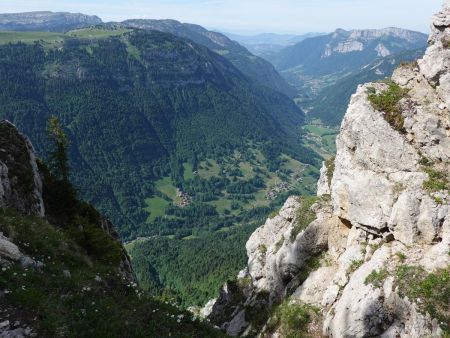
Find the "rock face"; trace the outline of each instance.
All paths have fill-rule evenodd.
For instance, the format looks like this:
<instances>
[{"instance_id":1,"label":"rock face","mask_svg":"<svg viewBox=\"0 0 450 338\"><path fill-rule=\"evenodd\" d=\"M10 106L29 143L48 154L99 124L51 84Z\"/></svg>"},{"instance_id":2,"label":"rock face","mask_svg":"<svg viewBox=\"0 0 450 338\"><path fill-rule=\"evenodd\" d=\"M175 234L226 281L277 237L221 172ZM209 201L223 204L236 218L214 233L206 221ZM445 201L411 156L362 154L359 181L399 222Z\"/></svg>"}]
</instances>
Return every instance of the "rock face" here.
<instances>
[{"instance_id":1,"label":"rock face","mask_svg":"<svg viewBox=\"0 0 450 338\"><path fill-rule=\"evenodd\" d=\"M8 207L16 209L28 215L37 215L44 216L45 211L42 194L42 181L37 166L34 150L29 140L18 132L14 125L6 121L0 121L0 207Z\"/></svg>"},{"instance_id":2,"label":"rock face","mask_svg":"<svg viewBox=\"0 0 450 338\"><path fill-rule=\"evenodd\" d=\"M237 320L241 326L229 333L245 336L253 333L263 337L280 337L280 332L270 327L270 311L262 325L254 321L255 308L272 307L285 298L318 307L322 315L323 335L329 337L442 337L448 329L449 311L448 296L436 297L431 306L440 307L437 303L444 302L441 310L429 314L429 295L409 293L413 284L421 285L422 278L446 280L450 267L450 113L449 109L450 63L450 49L446 42L450 35L450 1L446 0L442 11L434 17L430 45L424 58L416 64L404 65L395 72L391 83L377 83L362 85L352 97L337 140L337 153L333 166L324 164L318 184L318 198L311 208L305 208L305 199L290 197L277 216L270 219L251 236L246 246L249 259L247 270L239 276L237 285L246 285L228 292L213 305L210 318L224 328ZM402 95L395 107L402 128L390 122L387 112L378 111L368 98L369 93L385 93L393 88L401 88ZM222 317L216 316L219 310L230 309L234 311L222 312ZM310 224L298 229L306 220ZM310 221L310 213L316 214ZM411 275L406 271L416 271Z\"/></svg>"}]
</instances>

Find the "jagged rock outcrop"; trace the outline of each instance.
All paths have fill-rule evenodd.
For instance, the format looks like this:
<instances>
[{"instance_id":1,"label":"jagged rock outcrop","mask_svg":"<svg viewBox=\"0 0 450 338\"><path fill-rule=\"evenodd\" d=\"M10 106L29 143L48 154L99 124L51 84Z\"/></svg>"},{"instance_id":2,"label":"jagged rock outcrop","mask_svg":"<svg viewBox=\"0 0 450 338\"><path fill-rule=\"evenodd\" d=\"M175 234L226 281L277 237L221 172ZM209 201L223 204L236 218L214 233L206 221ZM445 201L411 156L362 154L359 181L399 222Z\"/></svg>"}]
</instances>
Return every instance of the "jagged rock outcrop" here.
<instances>
[{"instance_id":1,"label":"jagged rock outcrop","mask_svg":"<svg viewBox=\"0 0 450 338\"><path fill-rule=\"evenodd\" d=\"M247 244L248 266L245 274L241 274L236 285L246 280L245 287L229 291L226 297L219 297L220 309L230 309L226 299L233 299L233 309L218 321L217 314L218 307L213 304L210 318L224 328L240 318L240 332L228 332L237 335L257 334L261 337L282 337L281 331L270 326L272 313L269 309L263 324L253 321L254 308L267 306L271 310L285 298L290 302L316 306L322 315L323 335L329 337L440 337L449 331L450 309L448 276L450 271L450 101L450 43L450 1L446 0L442 11L434 17L430 45L424 58L416 64L405 64L395 72L391 82L361 85L352 98L337 139L337 153L333 165L323 165L318 186L318 198L311 208L306 199L289 198L277 216L270 219L252 235ZM401 96L382 112L374 102L372 97Z\"/></svg>"},{"instance_id":2,"label":"jagged rock outcrop","mask_svg":"<svg viewBox=\"0 0 450 338\"><path fill-rule=\"evenodd\" d=\"M40 174L39 174L33 147L28 139L17 131L14 125L7 121L0 121L0 207L8 207L16 209L26 214L44 216L45 212L44 204L42 194L42 182Z\"/></svg>"}]
</instances>

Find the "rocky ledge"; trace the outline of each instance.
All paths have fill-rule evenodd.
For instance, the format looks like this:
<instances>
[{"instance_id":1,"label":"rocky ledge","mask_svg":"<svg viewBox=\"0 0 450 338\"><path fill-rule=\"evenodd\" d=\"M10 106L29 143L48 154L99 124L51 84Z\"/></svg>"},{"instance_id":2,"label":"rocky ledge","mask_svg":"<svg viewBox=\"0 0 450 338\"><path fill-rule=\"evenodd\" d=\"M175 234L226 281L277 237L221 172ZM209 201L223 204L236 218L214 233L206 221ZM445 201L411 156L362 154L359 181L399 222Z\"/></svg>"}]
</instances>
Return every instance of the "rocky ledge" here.
<instances>
[{"instance_id":1,"label":"rocky ledge","mask_svg":"<svg viewBox=\"0 0 450 338\"><path fill-rule=\"evenodd\" d=\"M295 332L320 337L442 337L450 333L450 102L450 1L446 0L441 12L434 16L429 46L424 58L416 63L402 65L394 74L392 80L360 86L352 98L338 137L336 158L322 167L317 198L289 198L276 217L271 218L251 236L246 246L249 261L247 268L239 274L237 282L227 283L218 299L208 304L206 315L230 335L270 337L283 337Z\"/></svg>"}]
</instances>

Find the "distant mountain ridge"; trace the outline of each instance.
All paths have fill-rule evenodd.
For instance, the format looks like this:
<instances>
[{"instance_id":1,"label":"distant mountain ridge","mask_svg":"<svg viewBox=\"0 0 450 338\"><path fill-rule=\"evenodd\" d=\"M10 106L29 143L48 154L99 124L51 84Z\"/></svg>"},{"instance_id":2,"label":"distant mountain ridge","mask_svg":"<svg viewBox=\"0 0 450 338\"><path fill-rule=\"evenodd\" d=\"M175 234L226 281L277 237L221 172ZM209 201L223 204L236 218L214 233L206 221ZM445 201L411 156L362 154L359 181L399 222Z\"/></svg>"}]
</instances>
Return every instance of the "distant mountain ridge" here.
<instances>
[{"instance_id":1,"label":"distant mountain ridge","mask_svg":"<svg viewBox=\"0 0 450 338\"><path fill-rule=\"evenodd\" d=\"M87 26L101 24L102 21L99 17L78 13L58 12L43 11L39 12L11 13L0 14L0 30L29 31L42 31L53 32L66 31Z\"/></svg>"},{"instance_id":2,"label":"distant mountain ridge","mask_svg":"<svg viewBox=\"0 0 450 338\"><path fill-rule=\"evenodd\" d=\"M354 30L347 31L342 29L338 29L334 32L328 35L311 38L302 41L293 46L283 49L278 55L274 56L271 60L279 70L285 70L296 67L301 66L309 73L325 73L330 71L334 71L338 68L344 69L364 66L377 57L383 57L405 51L420 48L426 46L427 42L427 35L422 33L398 28L392 28L378 29Z\"/></svg>"},{"instance_id":3,"label":"distant mountain ridge","mask_svg":"<svg viewBox=\"0 0 450 338\"><path fill-rule=\"evenodd\" d=\"M134 28L159 31L172 34L180 37L189 39L214 51L227 59L245 75L265 86L291 97L295 96L295 89L287 83L284 79L269 62L250 53L246 48L231 40L223 34L207 30L201 26L193 24L179 22L175 20L158 20L136 19L126 20L120 23L104 23L99 17L76 13L54 12L29 12L23 13L0 14L0 30L25 31L66 32L75 29L100 25L108 27L115 26L124 26Z\"/></svg>"},{"instance_id":4,"label":"distant mountain ridge","mask_svg":"<svg viewBox=\"0 0 450 338\"><path fill-rule=\"evenodd\" d=\"M245 47L251 52L256 55L266 58L270 54L277 53L285 47L293 45L302 41L308 38L324 35L324 33L317 33L313 32L299 35L291 34L285 34L265 33L254 35L241 35L229 33L223 33L229 37L229 38L238 42Z\"/></svg>"},{"instance_id":5,"label":"distant mountain ridge","mask_svg":"<svg viewBox=\"0 0 450 338\"><path fill-rule=\"evenodd\" d=\"M323 91L330 88L330 92L343 79L355 76L365 68L381 58L388 57L427 47L427 36L423 33L397 28L386 28L384 29L345 30L338 29L332 33L326 35L306 39L292 46L286 47L278 53L267 57L276 67L282 76L297 89L297 103L307 112L316 108L312 104L321 103ZM353 90L346 86L346 95L342 96L342 102L337 102L340 108L345 110L349 96ZM322 106L320 115L324 117L324 109L330 111L331 107ZM341 120L335 119L332 124L339 124ZM342 111L334 115L342 118ZM337 97L329 92L325 95ZM342 87L337 88L342 94ZM327 123L331 121L323 121Z\"/></svg>"},{"instance_id":6,"label":"distant mountain ridge","mask_svg":"<svg viewBox=\"0 0 450 338\"><path fill-rule=\"evenodd\" d=\"M325 88L316 99L311 102L311 107L308 113L309 119L319 118L325 125L338 126L341 122L350 101L350 98L360 84L383 79L391 76L394 71L401 63L413 61L423 56L425 48L409 51L403 53L392 55L378 59L369 65L365 66L361 70L343 78L335 84Z\"/></svg>"}]
</instances>

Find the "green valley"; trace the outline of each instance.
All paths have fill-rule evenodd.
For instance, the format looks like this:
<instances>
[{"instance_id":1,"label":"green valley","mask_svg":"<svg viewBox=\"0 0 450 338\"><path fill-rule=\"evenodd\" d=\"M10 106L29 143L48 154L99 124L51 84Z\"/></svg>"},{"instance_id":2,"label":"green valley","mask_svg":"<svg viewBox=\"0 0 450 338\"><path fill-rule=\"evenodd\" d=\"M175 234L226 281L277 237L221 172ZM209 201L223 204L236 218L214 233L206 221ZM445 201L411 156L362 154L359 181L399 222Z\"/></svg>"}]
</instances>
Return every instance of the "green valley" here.
<instances>
[{"instance_id":1,"label":"green valley","mask_svg":"<svg viewBox=\"0 0 450 338\"><path fill-rule=\"evenodd\" d=\"M128 244L136 272L146 290L155 295L171 294L185 305L202 303L214 295L225 280L236 275L247 260L243 248L248 236L272 212L278 209L289 194L310 194L314 192L321 156L302 143L304 114L287 96L261 85L244 75L225 58L191 41L161 32L129 29L112 25L74 30L64 33L38 33L39 41L31 43L36 33L22 32L13 36L3 33L4 44L0 46L0 117L11 121L23 132L29 135L41 157L47 158L46 122L52 114L59 118L70 140L69 150L72 178L81 196L96 206L117 225L119 234ZM197 278L190 280L184 271L199 271ZM222 262L220 266L210 263L213 257Z\"/></svg>"}]
</instances>

